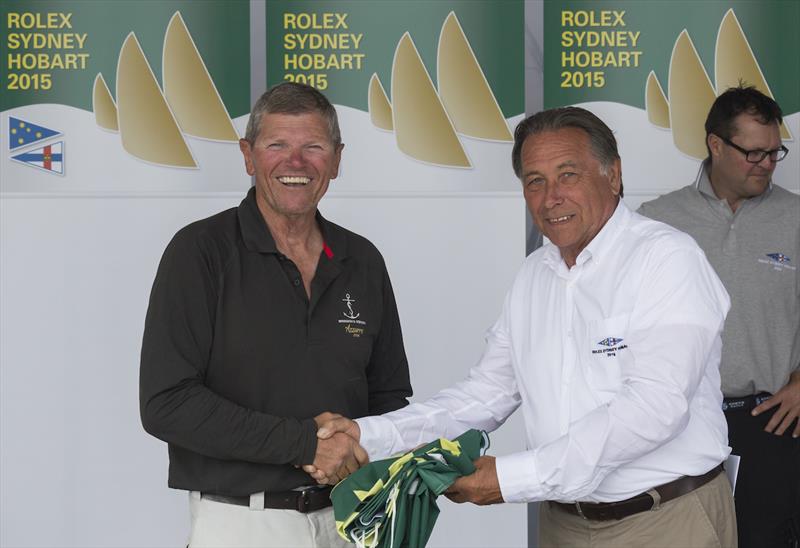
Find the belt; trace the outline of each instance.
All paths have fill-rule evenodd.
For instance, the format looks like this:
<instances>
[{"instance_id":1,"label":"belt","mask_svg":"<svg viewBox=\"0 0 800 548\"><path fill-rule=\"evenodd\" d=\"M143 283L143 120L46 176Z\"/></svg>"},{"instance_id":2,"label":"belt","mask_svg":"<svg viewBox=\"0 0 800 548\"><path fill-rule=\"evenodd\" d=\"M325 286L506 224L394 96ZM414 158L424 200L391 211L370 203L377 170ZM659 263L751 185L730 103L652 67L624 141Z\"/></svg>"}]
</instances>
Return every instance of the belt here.
<instances>
[{"instance_id":1,"label":"belt","mask_svg":"<svg viewBox=\"0 0 800 548\"><path fill-rule=\"evenodd\" d=\"M320 487L314 486L299 490L276 492L263 492L263 508L274 509L287 509L305 513L316 511L332 505L330 498L331 486ZM225 496L202 492L201 497L211 501L251 507L251 496Z\"/></svg>"},{"instance_id":2,"label":"belt","mask_svg":"<svg viewBox=\"0 0 800 548\"><path fill-rule=\"evenodd\" d=\"M721 464L701 476L685 476L625 500L616 502L602 503L575 502L571 504L552 501L549 503L562 510L585 519L602 521L619 520L634 514L646 511L657 510L661 504L679 497L692 491L704 485L709 482L722 472L723 468Z\"/></svg>"},{"instance_id":3,"label":"belt","mask_svg":"<svg viewBox=\"0 0 800 548\"><path fill-rule=\"evenodd\" d=\"M757 394L738 398L724 398L722 406L723 411L735 410L750 411L765 401L771 398L772 394L765 392Z\"/></svg>"}]
</instances>

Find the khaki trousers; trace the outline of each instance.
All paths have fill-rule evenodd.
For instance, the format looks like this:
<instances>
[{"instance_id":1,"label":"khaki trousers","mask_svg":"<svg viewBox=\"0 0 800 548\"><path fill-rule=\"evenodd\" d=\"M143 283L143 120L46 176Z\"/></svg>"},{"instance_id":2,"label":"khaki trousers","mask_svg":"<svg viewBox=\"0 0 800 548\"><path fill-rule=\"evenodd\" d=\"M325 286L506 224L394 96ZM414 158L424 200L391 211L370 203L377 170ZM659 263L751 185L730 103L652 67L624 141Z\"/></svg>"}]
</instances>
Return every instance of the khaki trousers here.
<instances>
[{"instance_id":1,"label":"khaki trousers","mask_svg":"<svg viewBox=\"0 0 800 548\"><path fill-rule=\"evenodd\" d=\"M247 507L212 501L200 497L198 492L191 492L190 497L191 531L187 548L350 548L354 546L341 539L336 531L332 507L305 514L292 510L267 509L253 510Z\"/></svg>"},{"instance_id":2,"label":"khaki trousers","mask_svg":"<svg viewBox=\"0 0 800 548\"><path fill-rule=\"evenodd\" d=\"M687 494L662 504L657 510L638 513L619 520L600 521L588 520L566 512L547 502L540 504L539 548L562 547L606 548L641 548L660 547L683 548L737 548L737 533L732 493L726 475L722 473L709 483Z\"/></svg>"}]
</instances>

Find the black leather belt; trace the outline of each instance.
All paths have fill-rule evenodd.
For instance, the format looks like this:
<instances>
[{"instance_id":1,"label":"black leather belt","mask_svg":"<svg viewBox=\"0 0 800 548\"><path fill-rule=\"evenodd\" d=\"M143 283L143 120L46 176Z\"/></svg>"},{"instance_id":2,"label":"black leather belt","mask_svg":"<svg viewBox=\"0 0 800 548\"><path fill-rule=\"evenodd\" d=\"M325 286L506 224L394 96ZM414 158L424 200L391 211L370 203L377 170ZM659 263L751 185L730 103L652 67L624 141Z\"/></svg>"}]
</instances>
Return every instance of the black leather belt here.
<instances>
[{"instance_id":1,"label":"black leather belt","mask_svg":"<svg viewBox=\"0 0 800 548\"><path fill-rule=\"evenodd\" d=\"M316 511L332 505L330 498L331 486L315 486L299 490L276 492L264 492L264 508L271 509L289 509L304 513ZM211 501L250 507L250 496L225 496L202 492L201 497Z\"/></svg>"},{"instance_id":2,"label":"black leather belt","mask_svg":"<svg viewBox=\"0 0 800 548\"><path fill-rule=\"evenodd\" d=\"M771 398L772 394L765 392L757 394L738 398L724 398L722 406L723 412L736 410L741 411L750 411L765 401Z\"/></svg>"},{"instance_id":3,"label":"black leather belt","mask_svg":"<svg viewBox=\"0 0 800 548\"><path fill-rule=\"evenodd\" d=\"M619 520L634 514L657 509L661 504L679 497L692 491L704 485L712 480L723 471L723 466L721 464L701 476L685 476L628 499L622 501L607 503L576 502L572 504L551 501L550 504L562 510L585 519L602 521Z\"/></svg>"}]
</instances>

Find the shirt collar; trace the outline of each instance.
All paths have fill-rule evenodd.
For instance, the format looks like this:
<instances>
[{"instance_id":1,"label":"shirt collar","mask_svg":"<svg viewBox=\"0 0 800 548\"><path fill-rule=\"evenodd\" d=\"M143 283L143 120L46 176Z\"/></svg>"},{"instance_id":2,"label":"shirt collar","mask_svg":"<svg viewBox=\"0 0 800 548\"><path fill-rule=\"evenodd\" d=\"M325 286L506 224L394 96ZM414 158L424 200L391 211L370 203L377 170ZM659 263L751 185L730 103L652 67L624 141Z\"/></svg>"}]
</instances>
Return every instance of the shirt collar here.
<instances>
[{"instance_id":1,"label":"shirt collar","mask_svg":"<svg viewBox=\"0 0 800 548\"><path fill-rule=\"evenodd\" d=\"M701 163L695 182L695 186L697 190L708 198L716 202L726 201L724 199L720 199L715 193L711 184L709 173L710 165L706 159ZM768 187L761 195L744 200L744 202L758 203L772 191L773 185L772 179L770 181Z\"/></svg>"},{"instance_id":2,"label":"shirt collar","mask_svg":"<svg viewBox=\"0 0 800 548\"><path fill-rule=\"evenodd\" d=\"M581 252L576 259L576 266L583 264L591 258L595 261L601 260L605 252L611 248L617 237L628 223L631 216L631 212L620 198L614 212L597 234L587 245Z\"/></svg>"},{"instance_id":3,"label":"shirt collar","mask_svg":"<svg viewBox=\"0 0 800 548\"><path fill-rule=\"evenodd\" d=\"M613 244L619 234L623 231L631 216L631 212L620 198L614 212L598 233L580 253L576 259L575 266L579 266L587 262L591 257L596 263ZM543 253L543 261L558 273L565 273L569 271L557 247L549 241Z\"/></svg>"},{"instance_id":4,"label":"shirt collar","mask_svg":"<svg viewBox=\"0 0 800 548\"><path fill-rule=\"evenodd\" d=\"M246 196L239 205L237 212L241 232L245 247L250 251L265 253L279 253L273 237L258 207L255 196L255 187L251 187ZM326 220L317 209L315 217L320 227L323 238L323 252L328 259L337 260L343 259L347 253L346 231L337 225Z\"/></svg>"}]
</instances>

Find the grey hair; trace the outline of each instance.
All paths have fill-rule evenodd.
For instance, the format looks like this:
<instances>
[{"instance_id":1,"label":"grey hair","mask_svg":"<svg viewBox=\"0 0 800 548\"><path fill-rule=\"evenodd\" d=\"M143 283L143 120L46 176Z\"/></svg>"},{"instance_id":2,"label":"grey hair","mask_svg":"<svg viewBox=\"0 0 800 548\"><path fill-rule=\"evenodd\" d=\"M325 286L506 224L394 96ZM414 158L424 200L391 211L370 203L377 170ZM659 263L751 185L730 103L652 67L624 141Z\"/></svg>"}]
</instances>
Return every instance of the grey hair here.
<instances>
[{"instance_id":1,"label":"grey hair","mask_svg":"<svg viewBox=\"0 0 800 548\"><path fill-rule=\"evenodd\" d=\"M533 135L549 131L554 131L566 128L576 128L582 130L588 135L593 155L600 162L604 175L613 163L620 158L616 140L610 128L594 114L582 108L569 106L541 111L522 120L516 127L514 137L514 144L512 152L512 166L517 177L522 178L522 165L521 157L523 144L527 138ZM622 182L620 179L620 197L623 196Z\"/></svg>"},{"instance_id":2,"label":"grey hair","mask_svg":"<svg viewBox=\"0 0 800 548\"><path fill-rule=\"evenodd\" d=\"M330 140L336 148L341 144L341 137L336 110L327 98L316 89L308 85L294 82L284 82L274 86L267 91L258 99L253 108L246 129L245 138L252 146L260 134L262 118L266 114L294 114L319 113L327 122Z\"/></svg>"}]
</instances>

